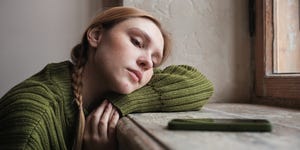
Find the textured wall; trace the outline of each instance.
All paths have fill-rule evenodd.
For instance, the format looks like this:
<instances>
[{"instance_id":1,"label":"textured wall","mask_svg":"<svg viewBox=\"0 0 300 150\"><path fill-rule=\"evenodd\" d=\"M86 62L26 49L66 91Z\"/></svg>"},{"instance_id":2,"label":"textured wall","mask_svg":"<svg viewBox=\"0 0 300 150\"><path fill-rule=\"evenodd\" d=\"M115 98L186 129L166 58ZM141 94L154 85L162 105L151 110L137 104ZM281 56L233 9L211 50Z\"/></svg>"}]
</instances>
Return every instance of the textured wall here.
<instances>
[{"instance_id":1,"label":"textured wall","mask_svg":"<svg viewBox=\"0 0 300 150\"><path fill-rule=\"evenodd\" d=\"M250 96L251 85L250 60L250 39L247 31L248 27L247 0L124 0L124 5L131 6L135 6L150 11L162 21L168 31L172 33L174 41L174 51L167 64L189 64L195 66L209 78L215 84L215 93L211 101L224 102L244 102L248 100ZM1 0L0 5L0 77L0 97L10 88L17 83L23 80L39 70L47 63L61 61L69 58L70 49L79 41L82 33L85 28L88 21L101 6L101 1L95 0L86 1L58 0L47 1L29 0L25 1L11 0Z\"/></svg>"},{"instance_id":2,"label":"textured wall","mask_svg":"<svg viewBox=\"0 0 300 150\"><path fill-rule=\"evenodd\" d=\"M161 20L168 31L172 33L174 45L174 50L172 55L167 64L187 64L195 66L211 80L215 86L215 93L211 102L247 102L250 98L250 92L252 89L252 82L250 62L250 38L248 34L248 13L247 9L248 0L124 0L124 6L134 6L149 11Z\"/></svg>"}]
</instances>

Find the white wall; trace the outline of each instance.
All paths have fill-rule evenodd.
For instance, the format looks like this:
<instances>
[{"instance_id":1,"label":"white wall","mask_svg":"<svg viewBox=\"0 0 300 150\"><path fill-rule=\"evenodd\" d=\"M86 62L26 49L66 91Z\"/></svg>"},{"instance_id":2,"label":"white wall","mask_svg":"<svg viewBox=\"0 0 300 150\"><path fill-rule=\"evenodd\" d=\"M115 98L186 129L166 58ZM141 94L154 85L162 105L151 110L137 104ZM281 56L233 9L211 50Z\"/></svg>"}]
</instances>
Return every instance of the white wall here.
<instances>
[{"instance_id":1,"label":"white wall","mask_svg":"<svg viewBox=\"0 0 300 150\"><path fill-rule=\"evenodd\" d=\"M129 6L134 6L152 12L153 15L158 17L172 34L174 42L174 49L173 54L167 64L187 64L195 66L209 78L213 83L215 87L215 93L212 98L211 102L247 102L250 98L250 93L252 89L252 83L250 63L250 38L248 34L248 0L124 0L124 5Z\"/></svg>"},{"instance_id":2,"label":"white wall","mask_svg":"<svg viewBox=\"0 0 300 150\"><path fill-rule=\"evenodd\" d=\"M0 75L0 97L12 87L40 70L49 62L57 62L69 59L70 51L73 46L80 41L81 36L85 29L92 15L94 15L98 8L101 8L100 3L95 0L90 0L86 1L80 0L28 0L1 0L0 3Z\"/></svg>"}]
</instances>

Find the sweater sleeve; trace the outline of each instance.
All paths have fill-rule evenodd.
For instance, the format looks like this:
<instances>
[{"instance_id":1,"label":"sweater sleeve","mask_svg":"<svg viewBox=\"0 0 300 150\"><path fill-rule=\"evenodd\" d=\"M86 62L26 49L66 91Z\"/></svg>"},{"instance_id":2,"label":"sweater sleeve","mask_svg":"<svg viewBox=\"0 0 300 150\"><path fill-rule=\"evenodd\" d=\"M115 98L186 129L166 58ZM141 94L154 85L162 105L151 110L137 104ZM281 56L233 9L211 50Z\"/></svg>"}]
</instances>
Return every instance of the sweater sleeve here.
<instances>
[{"instance_id":1,"label":"sweater sleeve","mask_svg":"<svg viewBox=\"0 0 300 150\"><path fill-rule=\"evenodd\" d=\"M162 112L183 111L198 110L206 103L213 93L213 85L204 75L199 72L194 68L190 66L184 65L173 65L168 67L163 70L158 69L154 71L154 75L148 84L141 88L127 95L111 95L107 98L118 108L122 115L126 115L130 113L139 112Z\"/></svg>"}]
</instances>

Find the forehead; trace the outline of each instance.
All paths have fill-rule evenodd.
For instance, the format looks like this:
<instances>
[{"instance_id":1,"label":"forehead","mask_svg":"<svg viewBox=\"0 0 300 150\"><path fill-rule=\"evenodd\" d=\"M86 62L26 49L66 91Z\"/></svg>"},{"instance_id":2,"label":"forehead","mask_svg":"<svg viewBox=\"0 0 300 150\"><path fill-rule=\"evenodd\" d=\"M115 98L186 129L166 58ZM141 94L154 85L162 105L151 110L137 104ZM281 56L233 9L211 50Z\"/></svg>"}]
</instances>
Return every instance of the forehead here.
<instances>
[{"instance_id":1,"label":"forehead","mask_svg":"<svg viewBox=\"0 0 300 150\"><path fill-rule=\"evenodd\" d=\"M164 42L164 40L162 34L160 30L155 23L148 19L144 18L130 18L118 24L114 27L117 30L128 30L134 28L141 30L143 32L148 35L152 43L151 43L156 49L163 50Z\"/></svg>"}]
</instances>

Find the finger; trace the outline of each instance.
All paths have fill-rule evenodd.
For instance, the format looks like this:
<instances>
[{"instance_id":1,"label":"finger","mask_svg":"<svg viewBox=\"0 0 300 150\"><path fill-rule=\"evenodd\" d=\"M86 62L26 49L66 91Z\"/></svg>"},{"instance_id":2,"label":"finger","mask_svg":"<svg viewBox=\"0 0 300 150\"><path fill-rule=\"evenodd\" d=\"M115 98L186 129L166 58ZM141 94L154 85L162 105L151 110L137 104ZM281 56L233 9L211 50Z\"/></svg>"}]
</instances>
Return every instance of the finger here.
<instances>
[{"instance_id":1,"label":"finger","mask_svg":"<svg viewBox=\"0 0 300 150\"><path fill-rule=\"evenodd\" d=\"M118 111L115 110L113 114L111 120L110 118L109 124L108 135L110 139L111 139L115 138L116 132L116 127L119 119L119 115Z\"/></svg>"},{"instance_id":2,"label":"finger","mask_svg":"<svg viewBox=\"0 0 300 150\"><path fill-rule=\"evenodd\" d=\"M111 103L108 103L107 106L104 111L99 121L98 126L99 131L98 129L98 131L100 135L101 136L105 138L107 138L107 128L110 115L112 110L112 106Z\"/></svg>"},{"instance_id":3,"label":"finger","mask_svg":"<svg viewBox=\"0 0 300 150\"><path fill-rule=\"evenodd\" d=\"M111 109L113 109L110 116L109 121L111 121L113 117L114 114L115 116L115 112L118 112L117 108L113 106L113 108Z\"/></svg>"},{"instance_id":4,"label":"finger","mask_svg":"<svg viewBox=\"0 0 300 150\"><path fill-rule=\"evenodd\" d=\"M116 112L116 108L113 106L112 105L112 110L110 114L109 120L111 120L112 117L114 113L115 110Z\"/></svg>"},{"instance_id":5,"label":"finger","mask_svg":"<svg viewBox=\"0 0 300 150\"><path fill-rule=\"evenodd\" d=\"M87 118L86 127L87 125L88 131L92 134L97 134L98 132L98 123L103 113L103 112L107 106L108 102L106 99L105 101L103 101L101 105L92 112Z\"/></svg>"}]
</instances>

